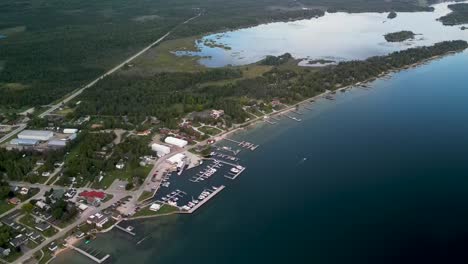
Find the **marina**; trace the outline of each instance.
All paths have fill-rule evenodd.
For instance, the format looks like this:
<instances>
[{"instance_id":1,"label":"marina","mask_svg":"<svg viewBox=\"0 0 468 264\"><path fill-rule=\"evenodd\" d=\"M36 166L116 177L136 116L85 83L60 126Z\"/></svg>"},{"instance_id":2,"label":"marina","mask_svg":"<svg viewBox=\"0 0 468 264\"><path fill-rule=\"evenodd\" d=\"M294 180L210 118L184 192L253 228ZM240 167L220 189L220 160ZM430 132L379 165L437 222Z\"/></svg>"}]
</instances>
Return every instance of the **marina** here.
<instances>
[{"instance_id":1,"label":"marina","mask_svg":"<svg viewBox=\"0 0 468 264\"><path fill-rule=\"evenodd\" d=\"M229 142L235 143L239 146L243 148L248 149L252 151L254 151L260 145L256 145L250 142L244 141L238 141L231 139L227 138L223 138L227 141L231 141Z\"/></svg>"},{"instance_id":2,"label":"marina","mask_svg":"<svg viewBox=\"0 0 468 264\"><path fill-rule=\"evenodd\" d=\"M285 116L293 120L299 122L303 120L289 115L287 114L285 114Z\"/></svg>"},{"instance_id":3,"label":"marina","mask_svg":"<svg viewBox=\"0 0 468 264\"><path fill-rule=\"evenodd\" d=\"M100 253L98 250L94 249L94 250L90 248L86 250L84 250L69 244L66 246L74 250L87 257L95 262L100 264L107 260L110 256L109 254L104 255L102 258L98 258L98 257Z\"/></svg>"}]
</instances>

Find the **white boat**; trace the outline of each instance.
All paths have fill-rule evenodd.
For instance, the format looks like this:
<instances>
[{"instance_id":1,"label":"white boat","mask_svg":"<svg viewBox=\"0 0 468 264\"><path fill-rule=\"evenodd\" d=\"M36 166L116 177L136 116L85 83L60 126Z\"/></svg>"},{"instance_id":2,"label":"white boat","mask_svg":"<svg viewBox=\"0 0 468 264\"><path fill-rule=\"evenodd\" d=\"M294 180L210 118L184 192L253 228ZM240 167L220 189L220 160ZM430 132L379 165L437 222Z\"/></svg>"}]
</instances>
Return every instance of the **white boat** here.
<instances>
[{"instance_id":1,"label":"white boat","mask_svg":"<svg viewBox=\"0 0 468 264\"><path fill-rule=\"evenodd\" d=\"M231 170L230 171L234 173L238 173L241 171L239 169L235 168L231 168Z\"/></svg>"}]
</instances>

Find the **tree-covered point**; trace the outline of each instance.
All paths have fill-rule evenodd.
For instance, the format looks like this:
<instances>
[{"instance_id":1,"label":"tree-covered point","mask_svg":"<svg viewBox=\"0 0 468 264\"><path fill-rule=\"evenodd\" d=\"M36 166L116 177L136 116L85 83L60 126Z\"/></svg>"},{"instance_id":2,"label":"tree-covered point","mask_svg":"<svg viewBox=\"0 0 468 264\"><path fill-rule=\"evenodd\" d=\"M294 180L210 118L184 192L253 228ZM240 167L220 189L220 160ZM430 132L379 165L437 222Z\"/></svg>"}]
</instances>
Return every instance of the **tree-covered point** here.
<instances>
[{"instance_id":1,"label":"tree-covered point","mask_svg":"<svg viewBox=\"0 0 468 264\"><path fill-rule=\"evenodd\" d=\"M282 68L278 66L260 76L217 85L197 85L201 79L200 75L212 75L211 71L191 74L183 73L164 73L151 78L136 76L112 76L107 78L93 89L85 91L80 97L82 101L77 111L82 115L88 114L111 115L156 116L167 125L175 127L180 117L192 111L201 111L207 109L224 109L227 115L231 117L235 123L241 123L249 116L242 108L250 100L262 100L267 102L275 98L280 98L283 103L291 103L308 98L323 92L359 82L375 77L384 72L407 66L429 58L451 52L465 49L468 44L464 41L447 41L428 47L420 47L392 53L386 56L373 57L363 61L356 61L342 62L334 66L329 66L319 70Z\"/></svg>"},{"instance_id":2,"label":"tree-covered point","mask_svg":"<svg viewBox=\"0 0 468 264\"><path fill-rule=\"evenodd\" d=\"M400 32L396 32L385 34L384 36L385 40L389 42L401 42L405 41L409 39L413 39L415 35L416 34L411 31L398 31Z\"/></svg>"},{"instance_id":3,"label":"tree-covered point","mask_svg":"<svg viewBox=\"0 0 468 264\"><path fill-rule=\"evenodd\" d=\"M445 25L451 25L449 26L456 25L464 24L468 23L468 4L466 3L458 3L456 4L452 4L448 6L452 11L452 12L438 19L440 21Z\"/></svg>"},{"instance_id":4,"label":"tree-covered point","mask_svg":"<svg viewBox=\"0 0 468 264\"><path fill-rule=\"evenodd\" d=\"M262 65L268 65L275 66L283 64L289 61L292 57L293 56L289 53L285 53L285 54L278 56L273 56L269 55L264 59L259 62Z\"/></svg>"}]
</instances>

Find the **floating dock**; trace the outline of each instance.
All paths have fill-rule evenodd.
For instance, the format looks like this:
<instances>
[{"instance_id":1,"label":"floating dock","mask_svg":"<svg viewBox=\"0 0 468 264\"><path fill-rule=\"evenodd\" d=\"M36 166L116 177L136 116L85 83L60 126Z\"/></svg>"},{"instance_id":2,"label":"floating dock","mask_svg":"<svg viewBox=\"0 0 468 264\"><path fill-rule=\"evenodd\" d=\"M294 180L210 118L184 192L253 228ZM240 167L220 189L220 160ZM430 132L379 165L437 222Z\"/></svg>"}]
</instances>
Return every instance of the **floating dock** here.
<instances>
[{"instance_id":1,"label":"floating dock","mask_svg":"<svg viewBox=\"0 0 468 264\"><path fill-rule=\"evenodd\" d=\"M202 200L197 204L189 210L183 213L192 213L194 212L204 204L207 202L217 194L222 191L225 187L224 185L221 186L216 189L216 190L209 194L206 198Z\"/></svg>"},{"instance_id":2,"label":"floating dock","mask_svg":"<svg viewBox=\"0 0 468 264\"><path fill-rule=\"evenodd\" d=\"M131 231L126 228L124 228L118 225L118 224L116 225L115 226L115 227L133 236L137 235L135 233Z\"/></svg>"},{"instance_id":3,"label":"floating dock","mask_svg":"<svg viewBox=\"0 0 468 264\"><path fill-rule=\"evenodd\" d=\"M97 263L102 263L110 257L110 255L108 254L104 256L104 257L100 259L79 248L72 245L68 245L66 246L80 253L89 258Z\"/></svg>"},{"instance_id":4,"label":"floating dock","mask_svg":"<svg viewBox=\"0 0 468 264\"><path fill-rule=\"evenodd\" d=\"M298 122L303 121L301 119L294 117L293 117L289 115L285 114L285 116L293 120Z\"/></svg>"},{"instance_id":5,"label":"floating dock","mask_svg":"<svg viewBox=\"0 0 468 264\"><path fill-rule=\"evenodd\" d=\"M276 124L276 122L272 121L274 122L267 120L269 119L264 119L265 122L272 125Z\"/></svg>"},{"instance_id":6,"label":"floating dock","mask_svg":"<svg viewBox=\"0 0 468 264\"><path fill-rule=\"evenodd\" d=\"M238 141L227 138L223 138L226 140L235 143L239 146L250 150L253 151L258 147L260 146L252 143L245 141L240 142Z\"/></svg>"}]
</instances>

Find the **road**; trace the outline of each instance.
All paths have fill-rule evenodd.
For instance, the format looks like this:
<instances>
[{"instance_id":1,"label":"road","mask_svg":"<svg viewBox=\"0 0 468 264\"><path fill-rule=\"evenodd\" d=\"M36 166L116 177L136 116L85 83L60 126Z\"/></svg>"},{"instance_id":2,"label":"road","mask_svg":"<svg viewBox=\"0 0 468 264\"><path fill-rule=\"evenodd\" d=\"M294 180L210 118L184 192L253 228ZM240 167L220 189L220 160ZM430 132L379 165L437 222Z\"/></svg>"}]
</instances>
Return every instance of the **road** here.
<instances>
[{"instance_id":1,"label":"road","mask_svg":"<svg viewBox=\"0 0 468 264\"><path fill-rule=\"evenodd\" d=\"M79 219L73 223L64 228L53 236L46 239L39 245L33 249L30 250L17 259L14 263L23 263L32 257L37 252L46 246L50 243L64 236L68 232L72 230L82 223L86 221L89 216L98 212L108 207L119 200L125 197L124 195L116 195L110 200L104 203L98 208L91 208L87 210L81 214Z\"/></svg>"},{"instance_id":2,"label":"road","mask_svg":"<svg viewBox=\"0 0 468 264\"><path fill-rule=\"evenodd\" d=\"M86 89L91 87L107 76L113 73L121 68L128 63L132 61L147 51L151 48L159 43L172 33L173 29L164 35L138 52L121 63L105 73L97 78L91 82L73 93L58 103L53 105L47 110L39 115L40 119L44 117L56 110L64 104L72 100L79 95ZM181 24L185 24L201 16L201 12L195 16L188 19Z\"/></svg>"},{"instance_id":3,"label":"road","mask_svg":"<svg viewBox=\"0 0 468 264\"><path fill-rule=\"evenodd\" d=\"M0 144L1 144L5 141L9 139L9 138L25 129L27 125L25 124L20 124L18 128L15 129L6 135L1 138L0 139Z\"/></svg>"}]
</instances>

